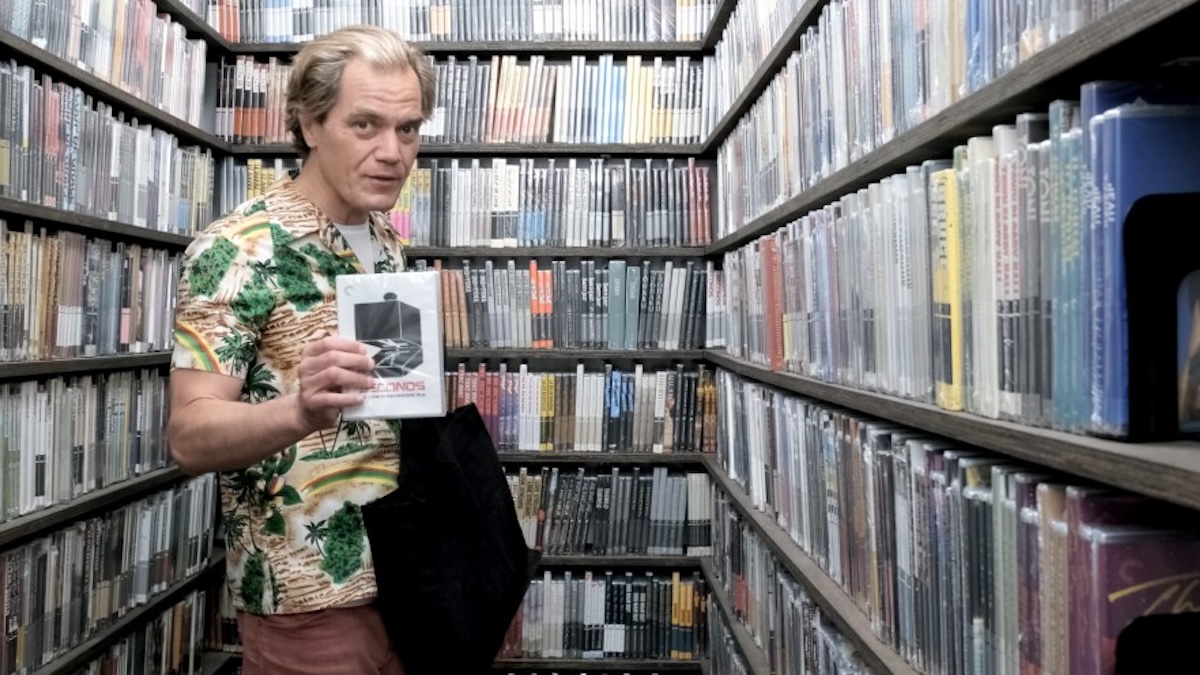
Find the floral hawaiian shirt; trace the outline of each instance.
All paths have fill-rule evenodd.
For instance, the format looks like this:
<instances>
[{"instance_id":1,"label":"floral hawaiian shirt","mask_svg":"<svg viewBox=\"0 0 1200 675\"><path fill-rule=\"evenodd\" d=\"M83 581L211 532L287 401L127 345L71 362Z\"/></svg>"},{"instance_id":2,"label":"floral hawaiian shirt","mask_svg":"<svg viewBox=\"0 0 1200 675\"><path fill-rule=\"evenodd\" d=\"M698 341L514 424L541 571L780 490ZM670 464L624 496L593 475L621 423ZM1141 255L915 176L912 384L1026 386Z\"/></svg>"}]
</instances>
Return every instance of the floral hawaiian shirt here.
<instances>
[{"instance_id":1,"label":"floral hawaiian shirt","mask_svg":"<svg viewBox=\"0 0 1200 675\"><path fill-rule=\"evenodd\" d=\"M336 276L365 271L341 233L295 186L290 175L208 227L186 249L176 312L173 368L196 368L242 378L242 400L254 403L297 390L296 370L305 344L336 333ZM395 420L350 421L314 434L254 467L221 475L222 522L227 540L227 576L237 609L259 614L292 613L370 601L377 593L360 507L396 488L399 468L399 422ZM369 223L377 254L376 273L404 270L402 242L380 214L373 214Z\"/></svg>"}]
</instances>

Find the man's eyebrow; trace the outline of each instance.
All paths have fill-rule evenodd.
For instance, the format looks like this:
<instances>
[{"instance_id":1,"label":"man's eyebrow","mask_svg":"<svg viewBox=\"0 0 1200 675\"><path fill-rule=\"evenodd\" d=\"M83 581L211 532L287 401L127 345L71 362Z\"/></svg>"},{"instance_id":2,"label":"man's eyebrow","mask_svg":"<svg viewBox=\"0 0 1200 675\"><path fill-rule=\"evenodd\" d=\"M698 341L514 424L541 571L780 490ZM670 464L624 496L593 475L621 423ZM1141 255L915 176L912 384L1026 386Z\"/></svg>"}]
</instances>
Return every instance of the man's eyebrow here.
<instances>
[{"instance_id":1,"label":"man's eyebrow","mask_svg":"<svg viewBox=\"0 0 1200 675\"><path fill-rule=\"evenodd\" d=\"M363 109L353 111L350 115L350 119L355 120L364 120L378 123L383 120L383 115L374 111ZM425 121L424 117L416 116L405 119L402 119L397 122L397 126L421 126Z\"/></svg>"}]
</instances>

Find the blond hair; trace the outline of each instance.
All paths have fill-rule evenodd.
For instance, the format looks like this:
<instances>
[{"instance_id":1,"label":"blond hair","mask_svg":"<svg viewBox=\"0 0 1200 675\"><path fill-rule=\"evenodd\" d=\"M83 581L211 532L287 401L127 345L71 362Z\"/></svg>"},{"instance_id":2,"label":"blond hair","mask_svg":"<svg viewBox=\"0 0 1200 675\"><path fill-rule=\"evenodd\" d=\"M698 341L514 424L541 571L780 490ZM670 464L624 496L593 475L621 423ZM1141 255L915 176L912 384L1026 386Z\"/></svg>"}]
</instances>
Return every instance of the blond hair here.
<instances>
[{"instance_id":1,"label":"blond hair","mask_svg":"<svg viewBox=\"0 0 1200 675\"><path fill-rule=\"evenodd\" d=\"M307 120L323 123L336 102L345 67L353 58L361 58L374 67L387 71L410 69L416 74L420 87L422 117L427 120L432 117L436 94L436 82L434 70L426 55L418 48L393 31L371 25L356 25L338 29L305 44L294 57L287 90L286 107L287 125L293 144L304 159L310 151L303 134L302 123Z\"/></svg>"}]
</instances>

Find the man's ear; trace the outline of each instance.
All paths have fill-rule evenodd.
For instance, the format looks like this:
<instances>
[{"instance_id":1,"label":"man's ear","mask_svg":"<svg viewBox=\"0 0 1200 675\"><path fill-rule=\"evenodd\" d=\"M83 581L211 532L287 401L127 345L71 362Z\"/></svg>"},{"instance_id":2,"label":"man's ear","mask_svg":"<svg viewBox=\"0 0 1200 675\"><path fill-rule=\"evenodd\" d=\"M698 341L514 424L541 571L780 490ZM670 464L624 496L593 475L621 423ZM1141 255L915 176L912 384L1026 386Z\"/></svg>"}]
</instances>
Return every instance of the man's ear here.
<instances>
[{"instance_id":1,"label":"man's ear","mask_svg":"<svg viewBox=\"0 0 1200 675\"><path fill-rule=\"evenodd\" d=\"M306 115L301 117L301 129L305 143L310 150L316 149L318 136L317 131L321 125L310 116Z\"/></svg>"}]
</instances>

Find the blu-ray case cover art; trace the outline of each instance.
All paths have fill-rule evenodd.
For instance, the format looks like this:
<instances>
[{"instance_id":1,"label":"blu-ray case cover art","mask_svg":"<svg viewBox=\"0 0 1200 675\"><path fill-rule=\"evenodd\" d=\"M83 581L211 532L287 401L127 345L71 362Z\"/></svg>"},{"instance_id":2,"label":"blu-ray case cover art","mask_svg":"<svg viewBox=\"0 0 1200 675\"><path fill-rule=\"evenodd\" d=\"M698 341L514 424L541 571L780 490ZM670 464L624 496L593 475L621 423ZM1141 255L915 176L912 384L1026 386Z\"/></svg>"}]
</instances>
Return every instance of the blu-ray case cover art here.
<instances>
[{"instance_id":1,"label":"blu-ray case cover art","mask_svg":"<svg viewBox=\"0 0 1200 675\"><path fill-rule=\"evenodd\" d=\"M342 275L337 278L338 331L340 335L354 339L365 345L375 365L371 374L376 383L360 405L346 408L343 413L345 419L428 417L445 415L443 388L443 341L440 332L440 274L435 270L391 273Z\"/></svg>"}]
</instances>

